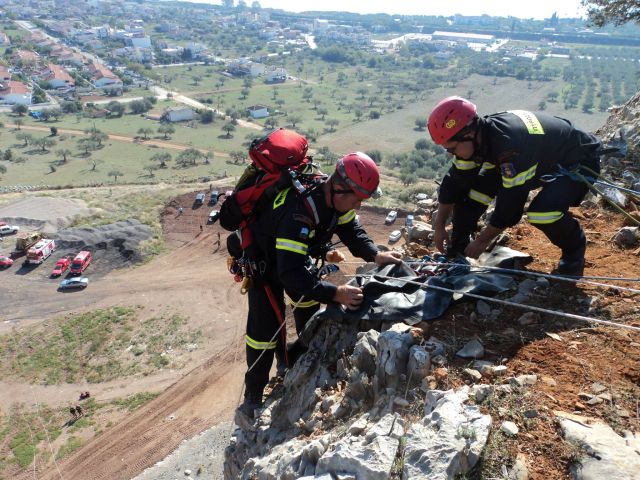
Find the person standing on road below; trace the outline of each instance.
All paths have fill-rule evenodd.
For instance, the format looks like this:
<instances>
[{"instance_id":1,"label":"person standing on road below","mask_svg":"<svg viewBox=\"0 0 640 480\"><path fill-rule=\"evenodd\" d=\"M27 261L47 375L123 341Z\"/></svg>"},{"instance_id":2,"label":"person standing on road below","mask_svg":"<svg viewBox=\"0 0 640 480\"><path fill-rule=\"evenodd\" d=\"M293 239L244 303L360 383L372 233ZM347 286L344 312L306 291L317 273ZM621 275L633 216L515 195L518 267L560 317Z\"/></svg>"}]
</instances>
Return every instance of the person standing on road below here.
<instances>
[{"instance_id":1,"label":"person standing on road below","mask_svg":"<svg viewBox=\"0 0 640 480\"><path fill-rule=\"evenodd\" d=\"M356 286L346 285L337 286L320 279L310 266L313 258L322 258L326 253L326 247L335 232L354 256L382 265L401 262L401 254L397 252L380 252L357 221L356 212L364 200L379 195L379 173L375 162L364 153L357 152L346 155L337 161L336 170L306 197L297 194L294 188L285 189L276 195L271 208L267 208L250 227L257 253L257 260L266 265L263 274L252 278L252 284L248 290L249 308L247 323L246 350L248 370L245 375L245 401L237 410L236 423L253 420L254 410L262 405L263 390L267 383L276 348L286 342L278 342L275 337L284 320L285 303L284 296L285 290L295 308L294 312L296 331L301 332L309 318L319 309L320 303L336 302L355 309L363 300L363 291ZM311 203L319 221L318 223L310 217ZM291 131L304 141L306 153L306 139Z\"/></svg>"},{"instance_id":2,"label":"person standing on road below","mask_svg":"<svg viewBox=\"0 0 640 480\"><path fill-rule=\"evenodd\" d=\"M515 110L479 117L475 105L464 98L454 96L446 98L436 105L429 117L428 127L432 140L454 156L452 166L441 182L439 196L439 204L434 225L434 241L437 249L451 256L464 253L467 257L476 258L486 250L492 240L505 229L518 223L523 214L530 190L541 189L527 208L527 221L543 232L553 244L561 249L561 257L556 270L558 274L582 276L584 270L586 239L583 229L567 209L572 206L578 206L588 191L588 186L571 177L571 172L586 167L598 173L601 142L592 135L573 127L570 121L549 115L521 110ZM477 228L478 221L495 197L495 209L487 224L473 241L470 236ZM444 227L451 214L453 227L450 240Z\"/></svg>"},{"instance_id":3,"label":"person standing on road below","mask_svg":"<svg viewBox=\"0 0 640 480\"><path fill-rule=\"evenodd\" d=\"M179 207L178 212L178 216L181 216L183 213L183 207Z\"/></svg>"}]
</instances>

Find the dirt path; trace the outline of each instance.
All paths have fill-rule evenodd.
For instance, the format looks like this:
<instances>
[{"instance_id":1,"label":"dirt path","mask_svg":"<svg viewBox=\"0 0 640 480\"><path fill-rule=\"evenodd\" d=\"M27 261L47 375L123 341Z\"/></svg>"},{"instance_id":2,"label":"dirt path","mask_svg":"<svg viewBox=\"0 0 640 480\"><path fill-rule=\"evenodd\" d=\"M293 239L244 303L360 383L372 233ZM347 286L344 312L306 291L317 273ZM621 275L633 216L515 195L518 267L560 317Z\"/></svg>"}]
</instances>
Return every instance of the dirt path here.
<instances>
[{"instance_id":1,"label":"dirt path","mask_svg":"<svg viewBox=\"0 0 640 480\"><path fill-rule=\"evenodd\" d=\"M186 438L190 438L210 427L230 418L239 398L243 369L242 364L238 362L238 356L242 351L241 345L232 346L213 356L203 365L195 369L177 383L168 388L164 394L138 410L119 424L87 443L82 449L58 464L64 479L124 480L132 478L168 455ZM59 474L48 467L49 471L40 473L37 478L48 479L59 479ZM16 478L21 479L33 478L30 472Z\"/></svg>"},{"instance_id":2,"label":"dirt path","mask_svg":"<svg viewBox=\"0 0 640 480\"><path fill-rule=\"evenodd\" d=\"M159 140L141 140L133 137L113 134L108 134L108 138L112 140L164 148L181 151L193 148L193 146ZM91 135L81 130L58 128L58 133L62 133L79 136L86 136ZM44 132L50 132L50 128L30 125L22 125L19 129ZM216 156L228 158L230 154L223 152L213 152ZM203 149L196 149L203 153L207 153L211 150ZM7 127L14 128L18 128L18 126L13 124L7 124Z\"/></svg>"}]
</instances>

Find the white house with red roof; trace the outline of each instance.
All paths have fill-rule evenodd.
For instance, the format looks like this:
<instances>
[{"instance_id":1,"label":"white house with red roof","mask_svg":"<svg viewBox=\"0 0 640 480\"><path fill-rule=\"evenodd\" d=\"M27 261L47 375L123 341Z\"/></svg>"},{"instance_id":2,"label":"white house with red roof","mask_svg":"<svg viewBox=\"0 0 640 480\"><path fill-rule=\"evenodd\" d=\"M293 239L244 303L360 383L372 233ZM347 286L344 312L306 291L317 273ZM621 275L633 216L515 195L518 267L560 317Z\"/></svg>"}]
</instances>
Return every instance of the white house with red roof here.
<instances>
[{"instance_id":1,"label":"white house with red roof","mask_svg":"<svg viewBox=\"0 0 640 480\"><path fill-rule=\"evenodd\" d=\"M49 88L67 88L75 86L75 81L69 74L65 69L58 65L50 63L44 73L40 78L47 81Z\"/></svg>"},{"instance_id":2,"label":"white house with red roof","mask_svg":"<svg viewBox=\"0 0 640 480\"><path fill-rule=\"evenodd\" d=\"M23 104L28 105L32 103L32 91L26 84L16 81L9 81L0 83L0 103L5 104Z\"/></svg>"},{"instance_id":3,"label":"white house with red roof","mask_svg":"<svg viewBox=\"0 0 640 480\"><path fill-rule=\"evenodd\" d=\"M92 75L94 84L96 88L111 89L115 88L120 90L123 86L122 80L104 65L98 63L89 64L88 70Z\"/></svg>"}]
</instances>

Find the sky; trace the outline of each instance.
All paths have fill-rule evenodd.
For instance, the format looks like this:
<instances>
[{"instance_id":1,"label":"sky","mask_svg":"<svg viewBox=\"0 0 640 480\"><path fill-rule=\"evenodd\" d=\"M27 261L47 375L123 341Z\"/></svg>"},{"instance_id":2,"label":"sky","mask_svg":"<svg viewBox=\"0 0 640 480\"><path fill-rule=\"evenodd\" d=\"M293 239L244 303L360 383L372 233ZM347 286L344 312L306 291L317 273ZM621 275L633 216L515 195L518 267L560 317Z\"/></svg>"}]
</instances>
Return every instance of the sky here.
<instances>
[{"instance_id":1,"label":"sky","mask_svg":"<svg viewBox=\"0 0 640 480\"><path fill-rule=\"evenodd\" d=\"M279 8L284 10L296 12L305 11L345 11L357 13L380 13L414 15L441 15L448 16L456 14L469 15L512 16L522 18L531 18L540 19L549 18L555 11L562 18L583 16L583 10L580 5L580 0L397 0L353 0L346 2L342 0L258 0L261 6L265 8ZM190 0L196 2L202 3L221 4L220 0ZM249 7L254 0L245 0Z\"/></svg>"}]
</instances>

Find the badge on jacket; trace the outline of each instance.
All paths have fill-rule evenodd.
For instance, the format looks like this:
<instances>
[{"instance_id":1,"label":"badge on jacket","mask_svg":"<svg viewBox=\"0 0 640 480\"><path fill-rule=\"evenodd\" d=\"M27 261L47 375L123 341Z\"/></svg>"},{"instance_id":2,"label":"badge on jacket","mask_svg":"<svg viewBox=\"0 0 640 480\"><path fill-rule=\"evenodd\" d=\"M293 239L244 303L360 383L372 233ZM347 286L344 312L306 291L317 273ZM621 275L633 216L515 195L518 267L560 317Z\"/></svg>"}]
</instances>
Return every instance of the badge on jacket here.
<instances>
[{"instance_id":1,"label":"badge on jacket","mask_svg":"<svg viewBox=\"0 0 640 480\"><path fill-rule=\"evenodd\" d=\"M510 163L501 163L500 166L501 173L503 177L508 178L514 178L516 175L516 170L514 164Z\"/></svg>"},{"instance_id":2,"label":"badge on jacket","mask_svg":"<svg viewBox=\"0 0 640 480\"><path fill-rule=\"evenodd\" d=\"M302 240L306 240L309 238L310 230L306 227L302 227L300 230L298 237Z\"/></svg>"}]
</instances>

